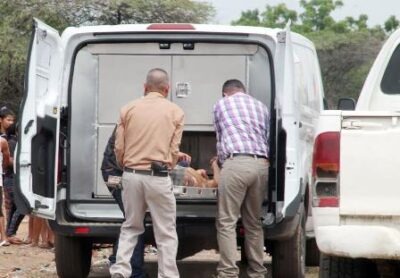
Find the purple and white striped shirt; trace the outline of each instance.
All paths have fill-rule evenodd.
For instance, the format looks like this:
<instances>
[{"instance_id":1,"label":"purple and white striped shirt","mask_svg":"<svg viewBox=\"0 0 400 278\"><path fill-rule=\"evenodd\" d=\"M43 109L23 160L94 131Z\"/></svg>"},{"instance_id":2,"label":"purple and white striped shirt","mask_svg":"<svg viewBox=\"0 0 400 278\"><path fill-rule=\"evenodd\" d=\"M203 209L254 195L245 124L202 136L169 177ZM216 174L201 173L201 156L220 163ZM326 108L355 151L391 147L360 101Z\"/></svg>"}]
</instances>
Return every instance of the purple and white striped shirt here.
<instances>
[{"instance_id":1,"label":"purple and white striped shirt","mask_svg":"<svg viewBox=\"0 0 400 278\"><path fill-rule=\"evenodd\" d=\"M269 146L268 148L269 128L269 115L267 107L261 102L247 94L239 92L218 101L214 108L214 125L217 137L217 148L218 158L221 164L230 154L239 153L246 153L264 156L268 158Z\"/></svg>"}]
</instances>

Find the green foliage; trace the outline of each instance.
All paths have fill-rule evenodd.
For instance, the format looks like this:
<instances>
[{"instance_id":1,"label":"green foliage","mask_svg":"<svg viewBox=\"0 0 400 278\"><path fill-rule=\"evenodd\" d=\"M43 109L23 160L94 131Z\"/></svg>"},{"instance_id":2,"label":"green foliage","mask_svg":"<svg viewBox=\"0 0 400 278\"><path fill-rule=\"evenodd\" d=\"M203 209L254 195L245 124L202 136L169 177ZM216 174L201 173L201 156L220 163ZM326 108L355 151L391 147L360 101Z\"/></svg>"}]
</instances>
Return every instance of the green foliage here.
<instances>
[{"instance_id":1,"label":"green foliage","mask_svg":"<svg viewBox=\"0 0 400 278\"><path fill-rule=\"evenodd\" d=\"M399 20L394 16L392 15L385 21L384 26L385 31L389 33L392 32L398 28L400 24Z\"/></svg>"},{"instance_id":2,"label":"green foliage","mask_svg":"<svg viewBox=\"0 0 400 278\"><path fill-rule=\"evenodd\" d=\"M78 0L0 0L0 101L0 105L7 105L17 112L23 93L24 75L28 46L32 28L33 16L40 19L56 29L61 31L70 26L74 26L94 24L121 24L128 23L177 22L206 23L215 15L214 9L210 4L188 0Z\"/></svg>"},{"instance_id":3,"label":"green foliage","mask_svg":"<svg viewBox=\"0 0 400 278\"><path fill-rule=\"evenodd\" d=\"M317 49L323 80L325 92L330 109L336 107L338 99L342 97L350 97L357 99L369 70L382 45L385 35L383 32L379 32L364 30L338 34L332 31L323 31L311 33L307 35L315 44Z\"/></svg>"},{"instance_id":4,"label":"green foliage","mask_svg":"<svg viewBox=\"0 0 400 278\"><path fill-rule=\"evenodd\" d=\"M253 10L241 11L241 16L238 20L234 21L231 22L232 25L254 26L263 26L261 22L259 11L260 10L257 9Z\"/></svg>"},{"instance_id":5,"label":"green foliage","mask_svg":"<svg viewBox=\"0 0 400 278\"><path fill-rule=\"evenodd\" d=\"M290 19L292 23L296 23L298 16L296 11L291 10L287 8L285 4L279 4L276 6L271 6L267 5L266 10L261 14L262 18L262 25L265 26L276 27L283 28Z\"/></svg>"},{"instance_id":6,"label":"green foliage","mask_svg":"<svg viewBox=\"0 0 400 278\"><path fill-rule=\"evenodd\" d=\"M370 28L368 26L368 15L362 14L357 18L347 17L343 20L335 21L331 15L333 11L343 6L343 1L335 0L301 0L300 4L304 11L298 15L295 11L288 9L283 3L272 7L268 5L261 14L258 10L242 12L240 19L232 23L239 25L245 25L269 27L283 27L290 18L292 22L292 30L302 34L312 40L316 46L319 58L324 83L325 93L330 107L336 107L337 100L341 97L352 97L357 99L369 69L382 45L387 33L391 32L399 27L400 23L393 15L384 23L384 29L380 25Z\"/></svg>"},{"instance_id":7,"label":"green foliage","mask_svg":"<svg viewBox=\"0 0 400 278\"><path fill-rule=\"evenodd\" d=\"M89 24L123 24L146 23L151 23L155 22L162 23L172 23L177 22L182 23L186 22L195 23L204 23L214 16L215 11L213 7L206 3L187 0L153 0L151 1L143 0L84 0L84 10Z\"/></svg>"},{"instance_id":8,"label":"green foliage","mask_svg":"<svg viewBox=\"0 0 400 278\"><path fill-rule=\"evenodd\" d=\"M305 32L318 31L326 30L331 28L334 26L335 22L331 15L332 11L333 11L337 8L342 6L343 2L339 0L301 0L300 5L304 8L304 12L300 16L302 23Z\"/></svg>"}]
</instances>

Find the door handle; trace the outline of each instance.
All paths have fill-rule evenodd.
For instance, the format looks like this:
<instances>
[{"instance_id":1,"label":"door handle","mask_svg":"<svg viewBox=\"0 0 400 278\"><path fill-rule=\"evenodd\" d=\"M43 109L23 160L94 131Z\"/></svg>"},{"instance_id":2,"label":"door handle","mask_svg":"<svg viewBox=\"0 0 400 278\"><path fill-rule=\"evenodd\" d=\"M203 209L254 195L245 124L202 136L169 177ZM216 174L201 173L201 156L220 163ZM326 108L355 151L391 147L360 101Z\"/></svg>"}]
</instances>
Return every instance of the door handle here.
<instances>
[{"instance_id":1,"label":"door handle","mask_svg":"<svg viewBox=\"0 0 400 278\"><path fill-rule=\"evenodd\" d=\"M24 134L27 134L32 125L34 121L32 118L30 121L29 119L29 121L26 125L24 129Z\"/></svg>"}]
</instances>

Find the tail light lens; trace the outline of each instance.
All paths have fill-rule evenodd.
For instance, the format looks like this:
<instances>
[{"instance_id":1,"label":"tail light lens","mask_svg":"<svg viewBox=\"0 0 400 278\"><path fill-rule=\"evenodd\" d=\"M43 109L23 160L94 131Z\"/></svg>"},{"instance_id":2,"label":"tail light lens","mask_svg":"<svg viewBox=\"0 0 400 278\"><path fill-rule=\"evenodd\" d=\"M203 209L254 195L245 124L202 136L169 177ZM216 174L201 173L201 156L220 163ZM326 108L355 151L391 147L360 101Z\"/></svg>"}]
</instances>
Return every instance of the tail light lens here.
<instances>
[{"instance_id":1,"label":"tail light lens","mask_svg":"<svg viewBox=\"0 0 400 278\"><path fill-rule=\"evenodd\" d=\"M154 24L150 24L147 28L149 30L195 30L195 28L193 25L185 23L158 23Z\"/></svg>"},{"instance_id":2,"label":"tail light lens","mask_svg":"<svg viewBox=\"0 0 400 278\"><path fill-rule=\"evenodd\" d=\"M77 234L88 234L90 232L90 228L88 227L77 227L74 229L74 233Z\"/></svg>"},{"instance_id":3,"label":"tail light lens","mask_svg":"<svg viewBox=\"0 0 400 278\"><path fill-rule=\"evenodd\" d=\"M314 144L313 163L312 169L313 173L313 206L318 207L339 207L339 181L340 159L340 132L327 132L319 134L317 137Z\"/></svg>"}]
</instances>

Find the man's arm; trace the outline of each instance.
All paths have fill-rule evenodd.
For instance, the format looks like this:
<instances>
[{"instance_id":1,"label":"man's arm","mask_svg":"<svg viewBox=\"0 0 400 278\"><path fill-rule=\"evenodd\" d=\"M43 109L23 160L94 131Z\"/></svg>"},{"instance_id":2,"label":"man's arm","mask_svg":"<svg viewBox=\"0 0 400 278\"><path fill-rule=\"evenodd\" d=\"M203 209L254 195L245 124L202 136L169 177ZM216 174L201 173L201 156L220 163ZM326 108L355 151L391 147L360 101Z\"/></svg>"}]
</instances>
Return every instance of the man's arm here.
<instances>
[{"instance_id":1,"label":"man's arm","mask_svg":"<svg viewBox=\"0 0 400 278\"><path fill-rule=\"evenodd\" d=\"M173 169L175 166L182 153L179 152L179 148L181 141L183 131L184 123L184 113L180 112L177 119L176 124L176 128L173 135L170 146L171 149L172 161L171 169Z\"/></svg>"},{"instance_id":2,"label":"man's arm","mask_svg":"<svg viewBox=\"0 0 400 278\"><path fill-rule=\"evenodd\" d=\"M219 119L219 108L217 103L214 107L213 112L213 118L214 128L216 133L217 145L216 147L217 149L218 165L221 165L223 158L223 156L221 148L221 132L222 132Z\"/></svg>"},{"instance_id":3,"label":"man's arm","mask_svg":"<svg viewBox=\"0 0 400 278\"><path fill-rule=\"evenodd\" d=\"M125 117L125 113L121 110L120 114L120 118L117 125L116 129L115 138L115 146L114 148L117 162L122 169L123 165L123 162L125 146L125 123L124 119Z\"/></svg>"},{"instance_id":4,"label":"man's arm","mask_svg":"<svg viewBox=\"0 0 400 278\"><path fill-rule=\"evenodd\" d=\"M8 144L6 140L2 138L0 138L0 141L1 151L3 155L3 162L2 166L4 170L5 169L10 165L10 153Z\"/></svg>"}]
</instances>

